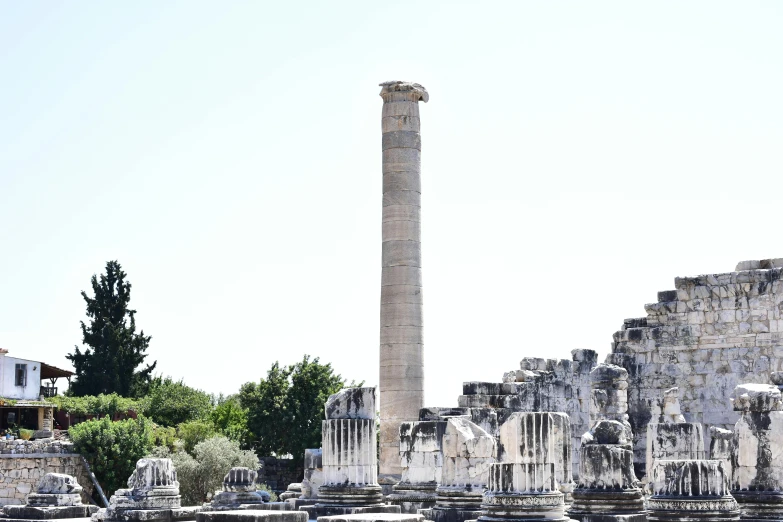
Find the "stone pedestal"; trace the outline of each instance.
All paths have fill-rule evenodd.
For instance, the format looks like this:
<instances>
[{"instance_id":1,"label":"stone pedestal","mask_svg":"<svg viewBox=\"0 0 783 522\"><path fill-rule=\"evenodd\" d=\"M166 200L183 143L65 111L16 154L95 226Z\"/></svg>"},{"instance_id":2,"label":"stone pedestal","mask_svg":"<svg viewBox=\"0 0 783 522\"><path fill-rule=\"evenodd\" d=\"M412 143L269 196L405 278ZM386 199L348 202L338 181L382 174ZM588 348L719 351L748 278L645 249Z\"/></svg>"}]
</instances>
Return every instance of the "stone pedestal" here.
<instances>
[{"instance_id":1,"label":"stone pedestal","mask_svg":"<svg viewBox=\"0 0 783 522\"><path fill-rule=\"evenodd\" d=\"M582 522L613 521L626 521L643 522L646 518L644 506L644 494L638 483L633 467L633 450L630 442L621 442L613 436L614 443L605 443L600 439L594 443L582 445L581 452L579 482L573 493L573 502L568 511L569 516ZM618 422L616 429L622 434L623 427ZM606 423L615 421L602 421Z\"/></svg>"},{"instance_id":2,"label":"stone pedestal","mask_svg":"<svg viewBox=\"0 0 783 522\"><path fill-rule=\"evenodd\" d=\"M393 493L386 498L393 505L398 505L403 513L416 514L419 510L435 507L437 498L437 486L442 480L443 457L442 452L442 442L447 426L447 421L433 421L403 422L400 427L400 455L402 470L402 480L393 487Z\"/></svg>"},{"instance_id":3,"label":"stone pedestal","mask_svg":"<svg viewBox=\"0 0 783 522\"><path fill-rule=\"evenodd\" d=\"M564 494L558 490L554 464L495 463L491 467L487 492L483 495L482 514L478 519L479 522L491 522L533 520L560 522L565 522L570 519L565 513Z\"/></svg>"},{"instance_id":4,"label":"stone pedestal","mask_svg":"<svg viewBox=\"0 0 783 522\"><path fill-rule=\"evenodd\" d=\"M56 473L49 473L43 477L35 493L29 493L27 500L27 505L21 506L15 505L3 506L3 512L4 516L11 519L40 520L56 519L79 518L89 517L98 510L97 506L84 505L81 500L82 487L78 483L75 478L69 475Z\"/></svg>"},{"instance_id":5,"label":"stone pedestal","mask_svg":"<svg viewBox=\"0 0 783 522\"><path fill-rule=\"evenodd\" d=\"M572 465L572 443L570 421L566 413L537 412L533 413L514 413L499 428L499 459L503 462L550 463L554 465L557 489L569 497L574 485Z\"/></svg>"},{"instance_id":6,"label":"stone pedestal","mask_svg":"<svg viewBox=\"0 0 783 522\"><path fill-rule=\"evenodd\" d=\"M523 520L543 520L566 522L564 495L560 490L558 475L570 480L571 473L570 444L571 439L570 424L566 415L558 413L513 413L500 428L500 453L507 462L491 463L490 468L488 486L482 500L479 522L493 522ZM564 447L563 440L568 447Z\"/></svg>"},{"instance_id":7,"label":"stone pedestal","mask_svg":"<svg viewBox=\"0 0 783 522\"><path fill-rule=\"evenodd\" d=\"M442 440L443 466L440 486L436 489L437 496L436 505L433 509L424 509L420 512L435 522L462 522L480 516L483 491L489 477L490 465L495 462L496 444L495 438L465 417L448 418Z\"/></svg>"},{"instance_id":8,"label":"stone pedestal","mask_svg":"<svg viewBox=\"0 0 783 522\"><path fill-rule=\"evenodd\" d=\"M579 482L573 493L573 501L568 511L569 516L582 522L644 522L646 518L643 499L644 495L634 471L633 454L633 435L627 413L628 372L623 368L608 364L602 364L591 370L591 404L590 408L591 430L583 435L581 441Z\"/></svg>"},{"instance_id":9,"label":"stone pedestal","mask_svg":"<svg viewBox=\"0 0 783 522\"><path fill-rule=\"evenodd\" d=\"M375 388L347 388L330 397L326 404L326 419L322 423L322 456L324 484L319 488L317 505L301 506L300 510L307 511L312 520L320 516L341 515L355 513L400 513L399 507L385 505L377 477L376 431L375 416Z\"/></svg>"},{"instance_id":10,"label":"stone pedestal","mask_svg":"<svg viewBox=\"0 0 783 522\"><path fill-rule=\"evenodd\" d=\"M302 483L292 483L287 486L287 490L279 495L279 501L287 501L290 499L299 499L302 495Z\"/></svg>"},{"instance_id":11,"label":"stone pedestal","mask_svg":"<svg viewBox=\"0 0 783 522\"><path fill-rule=\"evenodd\" d=\"M421 147L419 101L427 102L429 97L425 88L418 84L398 81L382 82L380 95L383 99L382 120L382 164L383 182L381 302L380 307L380 387L381 393L380 416L380 472L382 483L393 484L400 480L402 471L399 460L399 426L401 422L418 420L418 412L424 405L423 316L421 245L421 186L420 173Z\"/></svg>"},{"instance_id":12,"label":"stone pedestal","mask_svg":"<svg viewBox=\"0 0 783 522\"><path fill-rule=\"evenodd\" d=\"M729 521L739 520L740 514L738 504L729 492L724 466L720 460L658 460L654 468L648 484L651 494L647 502L648 518L651 522Z\"/></svg>"},{"instance_id":13,"label":"stone pedestal","mask_svg":"<svg viewBox=\"0 0 783 522\"><path fill-rule=\"evenodd\" d=\"M647 426L646 449L646 475L648 480L657 460L692 460L703 459L707 457L704 446L703 428L701 423L687 423L681 412L679 402L679 392L677 387L666 390L656 409L653 413L657 414L657 422L652 422Z\"/></svg>"},{"instance_id":14,"label":"stone pedestal","mask_svg":"<svg viewBox=\"0 0 783 522\"><path fill-rule=\"evenodd\" d=\"M734 410L741 412L741 416L735 426L733 438L731 493L740 504L743 520L783 520L783 461L780 457L783 449L783 403L780 390L776 386L760 384L744 384L736 387L732 398Z\"/></svg>"},{"instance_id":15,"label":"stone pedestal","mask_svg":"<svg viewBox=\"0 0 783 522\"><path fill-rule=\"evenodd\" d=\"M138 461L135 470L128 481L128 489L118 489L110 499L108 508L99 510L92 518L94 522L105 521L140 522L170 522L174 520L192 520L195 516L197 509L181 508L180 502L179 485L176 476L176 471L170 459L146 458Z\"/></svg>"},{"instance_id":16,"label":"stone pedestal","mask_svg":"<svg viewBox=\"0 0 783 522\"><path fill-rule=\"evenodd\" d=\"M258 492L256 484L257 472L248 468L240 467L234 467L224 477L222 491L216 492L210 504L204 505L212 510L233 510L240 509L240 506L254 507L269 501L270 497L267 492Z\"/></svg>"}]
</instances>

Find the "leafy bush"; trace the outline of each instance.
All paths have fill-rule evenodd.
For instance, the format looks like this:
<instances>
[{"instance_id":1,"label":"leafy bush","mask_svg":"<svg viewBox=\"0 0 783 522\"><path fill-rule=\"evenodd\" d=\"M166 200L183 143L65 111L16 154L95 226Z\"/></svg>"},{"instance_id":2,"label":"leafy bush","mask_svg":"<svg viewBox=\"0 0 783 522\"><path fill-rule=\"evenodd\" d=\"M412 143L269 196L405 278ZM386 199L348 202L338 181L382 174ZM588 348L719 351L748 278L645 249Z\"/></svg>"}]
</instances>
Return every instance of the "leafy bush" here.
<instances>
[{"instance_id":1,"label":"leafy bush","mask_svg":"<svg viewBox=\"0 0 783 522\"><path fill-rule=\"evenodd\" d=\"M183 451L178 451L169 455L177 471L178 480L180 484L180 492L182 504L188 506L195 505L199 505L206 501L207 497L204 491L206 487L205 478L200 471L199 463L189 454Z\"/></svg>"},{"instance_id":2,"label":"leafy bush","mask_svg":"<svg viewBox=\"0 0 783 522\"><path fill-rule=\"evenodd\" d=\"M181 443L177 437L177 432L175 428L154 425L152 429L152 444L157 447L165 447L171 451L175 451Z\"/></svg>"},{"instance_id":3,"label":"leafy bush","mask_svg":"<svg viewBox=\"0 0 783 522\"><path fill-rule=\"evenodd\" d=\"M109 494L126 485L129 477L135 469L137 460L143 458L152 448L152 430L151 423L141 415L137 418L114 422L108 416L81 423L69 429L69 435L74 444L74 449L85 457L105 492Z\"/></svg>"},{"instance_id":4,"label":"leafy bush","mask_svg":"<svg viewBox=\"0 0 783 522\"><path fill-rule=\"evenodd\" d=\"M261 490L266 492L269 493L270 497L270 502L276 502L278 501L278 497L277 495L268 485L264 484L260 484L259 486L258 484L258 490Z\"/></svg>"},{"instance_id":5,"label":"leafy bush","mask_svg":"<svg viewBox=\"0 0 783 522\"><path fill-rule=\"evenodd\" d=\"M46 400L52 402L60 409L75 415L84 416L91 415L103 417L107 415L112 416L118 413L122 414L131 411L137 413L144 413L147 406L147 400L122 397L114 393L110 394L102 394L95 396L83 396L79 397L63 396L56 396Z\"/></svg>"},{"instance_id":6,"label":"leafy bush","mask_svg":"<svg viewBox=\"0 0 783 522\"><path fill-rule=\"evenodd\" d=\"M145 414L158 424L174 427L184 422L207 418L213 409L211 396L204 392L185 385L183 381L174 381L169 377L164 378L158 377L152 381L147 398L149 402Z\"/></svg>"},{"instance_id":7,"label":"leafy bush","mask_svg":"<svg viewBox=\"0 0 783 522\"><path fill-rule=\"evenodd\" d=\"M20 438L24 440L30 440L36 431L32 430L23 428L20 428L19 433Z\"/></svg>"},{"instance_id":8,"label":"leafy bush","mask_svg":"<svg viewBox=\"0 0 783 522\"><path fill-rule=\"evenodd\" d=\"M202 420L196 420L180 424L177 428L177 434L182 444L184 450L188 453L193 454L194 449L197 444L218 434L211 422Z\"/></svg>"},{"instance_id":9,"label":"leafy bush","mask_svg":"<svg viewBox=\"0 0 783 522\"><path fill-rule=\"evenodd\" d=\"M184 451L171 452L168 448L160 447L153 449L149 456L170 458L176 468L183 505L198 505L210 499L215 492L221 489L224 476L233 467L241 466L253 469L258 469L258 457L251 451L241 450L238 443L223 436L216 436L196 444L193 456Z\"/></svg>"}]
</instances>

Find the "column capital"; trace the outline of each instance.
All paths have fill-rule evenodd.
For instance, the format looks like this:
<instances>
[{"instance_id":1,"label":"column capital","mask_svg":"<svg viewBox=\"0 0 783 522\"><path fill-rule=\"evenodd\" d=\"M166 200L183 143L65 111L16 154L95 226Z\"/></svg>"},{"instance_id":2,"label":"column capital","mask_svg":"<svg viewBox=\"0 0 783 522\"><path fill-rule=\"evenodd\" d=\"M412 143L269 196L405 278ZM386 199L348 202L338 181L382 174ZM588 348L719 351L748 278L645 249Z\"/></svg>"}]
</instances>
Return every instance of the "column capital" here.
<instances>
[{"instance_id":1,"label":"column capital","mask_svg":"<svg viewBox=\"0 0 783 522\"><path fill-rule=\"evenodd\" d=\"M428 102L429 95L425 87L417 83L401 81L388 81L379 84L382 88L380 95L386 101L393 101L389 99L392 93L412 93L416 97L415 101L419 101Z\"/></svg>"}]
</instances>

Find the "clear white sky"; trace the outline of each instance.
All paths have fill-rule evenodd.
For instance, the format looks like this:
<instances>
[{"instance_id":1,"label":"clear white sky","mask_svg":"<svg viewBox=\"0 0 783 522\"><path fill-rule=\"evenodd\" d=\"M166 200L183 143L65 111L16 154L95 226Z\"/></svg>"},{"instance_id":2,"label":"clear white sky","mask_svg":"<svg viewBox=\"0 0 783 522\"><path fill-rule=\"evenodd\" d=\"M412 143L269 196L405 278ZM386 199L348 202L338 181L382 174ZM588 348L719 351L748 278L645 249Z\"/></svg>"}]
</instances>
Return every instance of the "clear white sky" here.
<instances>
[{"instance_id":1,"label":"clear white sky","mask_svg":"<svg viewBox=\"0 0 783 522\"><path fill-rule=\"evenodd\" d=\"M49 2L1 0L0 5L0 345L15 355L67 367L65 355L80 343L84 304L79 294L110 259L118 259L128 273L139 326L153 337L149 353L161 372L211 392L234 393L243 382L263 377L272 362L293 363L306 353L330 361L344 377L378 383L381 181L379 82L399 79L423 83L432 97L422 108L426 404L455 405L464 380L498 380L524 356L566 357L574 347L597 349L603 358L623 318L635 317L679 276L732 270L738 260L783 256L780 228L783 179L783 3L750 1L327 2Z\"/></svg>"}]
</instances>

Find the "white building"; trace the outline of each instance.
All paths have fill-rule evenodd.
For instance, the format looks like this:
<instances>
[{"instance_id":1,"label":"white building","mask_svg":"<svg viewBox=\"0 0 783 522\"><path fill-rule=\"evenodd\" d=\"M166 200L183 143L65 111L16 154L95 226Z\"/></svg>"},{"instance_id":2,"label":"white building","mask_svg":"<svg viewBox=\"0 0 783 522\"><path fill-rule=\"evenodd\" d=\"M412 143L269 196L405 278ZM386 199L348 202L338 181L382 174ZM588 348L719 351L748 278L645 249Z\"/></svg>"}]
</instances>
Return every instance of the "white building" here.
<instances>
[{"instance_id":1,"label":"white building","mask_svg":"<svg viewBox=\"0 0 783 522\"><path fill-rule=\"evenodd\" d=\"M74 373L57 368L42 362L8 356L8 350L0 348L0 431L17 426L46 432L53 430L53 405L45 401L45 397L50 397L57 394L57 390L54 386L59 377L70 378Z\"/></svg>"}]
</instances>

